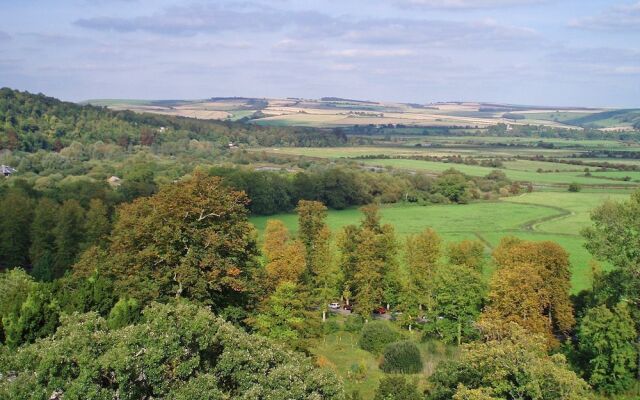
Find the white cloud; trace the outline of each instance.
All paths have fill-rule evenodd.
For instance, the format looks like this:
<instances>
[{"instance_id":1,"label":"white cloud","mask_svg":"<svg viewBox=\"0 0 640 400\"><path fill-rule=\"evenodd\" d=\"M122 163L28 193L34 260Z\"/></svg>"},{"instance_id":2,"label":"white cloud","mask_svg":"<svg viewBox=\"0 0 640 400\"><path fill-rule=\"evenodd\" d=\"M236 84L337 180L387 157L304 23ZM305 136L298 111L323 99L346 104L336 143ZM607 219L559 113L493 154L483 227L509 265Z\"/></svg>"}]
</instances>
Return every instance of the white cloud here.
<instances>
[{"instance_id":1,"label":"white cloud","mask_svg":"<svg viewBox=\"0 0 640 400\"><path fill-rule=\"evenodd\" d=\"M572 19L568 22L570 27L590 30L611 31L640 31L640 1L633 3L621 4L611 7L597 15L583 18Z\"/></svg>"},{"instance_id":2,"label":"white cloud","mask_svg":"<svg viewBox=\"0 0 640 400\"><path fill-rule=\"evenodd\" d=\"M345 49L343 50L335 50L328 52L328 55L341 57L348 58L367 58L400 57L414 55L415 51L408 49Z\"/></svg>"},{"instance_id":3,"label":"white cloud","mask_svg":"<svg viewBox=\"0 0 640 400\"><path fill-rule=\"evenodd\" d=\"M470 9L493 8L497 8L509 6L520 6L541 3L545 0L394 0L397 4L405 6L413 6L429 8L452 9Z\"/></svg>"}]
</instances>

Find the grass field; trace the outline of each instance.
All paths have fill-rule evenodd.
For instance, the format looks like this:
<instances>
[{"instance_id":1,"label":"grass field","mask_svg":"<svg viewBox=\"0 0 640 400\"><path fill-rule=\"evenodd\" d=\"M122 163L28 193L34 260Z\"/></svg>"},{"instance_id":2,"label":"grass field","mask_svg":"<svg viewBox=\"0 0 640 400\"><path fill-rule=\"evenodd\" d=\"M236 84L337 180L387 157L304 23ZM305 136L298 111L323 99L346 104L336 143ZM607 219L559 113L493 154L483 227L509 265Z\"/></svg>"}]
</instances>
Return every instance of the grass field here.
<instances>
[{"instance_id":1,"label":"grass field","mask_svg":"<svg viewBox=\"0 0 640 400\"><path fill-rule=\"evenodd\" d=\"M565 192L533 192L491 203L485 202L464 205L435 205L429 206L407 205L386 206L381 209L382 222L393 224L401 243L407 234L419 232L428 227L435 229L446 241L458 241L466 239L476 239L484 242L488 252L499 243L500 239L505 236L516 236L526 240L545 241L549 240L559 244L569 252L572 266L572 284L574 293L591 286L591 273L589 262L592 258L583 246L584 242L580 234L581 230L590 224L589 214L592 209L607 199L620 200L627 198L629 194L600 192L569 193ZM358 223L362 216L356 208L339 211L329 211L327 223L335 234L345 225ZM268 219L281 219L294 234L297 230L297 217L293 214L282 214L269 217L253 217L252 221L260 233L263 231Z\"/></svg>"},{"instance_id":2,"label":"grass field","mask_svg":"<svg viewBox=\"0 0 640 400\"><path fill-rule=\"evenodd\" d=\"M542 184L561 185L567 185L574 182L584 185L603 186L623 186L636 185L632 182L619 181L610 179L610 177L603 175L599 178L594 175L590 177L584 176L584 172L573 171L549 172L540 173L528 170L501 169L509 179L516 181L530 182ZM449 163L406 159L370 159L361 161L366 165L379 166L390 166L396 168L408 170L440 173L450 168L454 168L470 176L485 176L492 172L494 168L471 165Z\"/></svg>"}]
</instances>

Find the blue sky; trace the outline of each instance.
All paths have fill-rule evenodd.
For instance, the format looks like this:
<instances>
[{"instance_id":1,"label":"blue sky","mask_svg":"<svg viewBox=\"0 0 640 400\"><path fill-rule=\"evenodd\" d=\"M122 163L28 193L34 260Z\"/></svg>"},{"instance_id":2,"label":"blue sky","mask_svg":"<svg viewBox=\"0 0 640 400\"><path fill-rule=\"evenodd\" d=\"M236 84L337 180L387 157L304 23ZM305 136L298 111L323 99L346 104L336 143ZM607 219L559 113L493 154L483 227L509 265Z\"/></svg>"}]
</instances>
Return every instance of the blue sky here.
<instances>
[{"instance_id":1,"label":"blue sky","mask_svg":"<svg viewBox=\"0 0 640 400\"><path fill-rule=\"evenodd\" d=\"M317 98L327 96L422 103L436 101L486 101L527 104L626 107L640 107L640 1L606 0L297 0L191 1L162 0L0 0L0 86L40 92L68 100L107 98L177 99L222 96L282 97Z\"/></svg>"}]
</instances>

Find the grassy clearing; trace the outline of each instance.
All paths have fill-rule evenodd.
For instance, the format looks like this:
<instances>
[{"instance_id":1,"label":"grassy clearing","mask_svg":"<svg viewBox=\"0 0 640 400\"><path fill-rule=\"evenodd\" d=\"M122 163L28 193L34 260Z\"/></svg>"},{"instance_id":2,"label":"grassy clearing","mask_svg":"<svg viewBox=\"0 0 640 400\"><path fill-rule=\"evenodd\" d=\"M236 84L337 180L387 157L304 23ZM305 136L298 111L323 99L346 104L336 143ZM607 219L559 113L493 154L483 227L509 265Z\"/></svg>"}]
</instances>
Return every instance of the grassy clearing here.
<instances>
[{"instance_id":1,"label":"grassy clearing","mask_svg":"<svg viewBox=\"0 0 640 400\"><path fill-rule=\"evenodd\" d=\"M386 374L379 369L381 358L359 348L358 344L359 334L341 331L316 340L312 344L312 352L319 360L320 364L337 372L339 376L343 377L347 394L357 390L364 399L372 399L378 386L379 381ZM405 375L411 379L416 379L423 389L427 379L434 371L439 361L448 360L456 356L457 349L453 346L448 346L442 343L433 341L427 342L421 342L420 333L403 331L407 338L415 342L420 350L425 368L421 374ZM360 366L364 367L363 373L357 374L353 372ZM335 317L341 322L343 317Z\"/></svg>"}]
</instances>

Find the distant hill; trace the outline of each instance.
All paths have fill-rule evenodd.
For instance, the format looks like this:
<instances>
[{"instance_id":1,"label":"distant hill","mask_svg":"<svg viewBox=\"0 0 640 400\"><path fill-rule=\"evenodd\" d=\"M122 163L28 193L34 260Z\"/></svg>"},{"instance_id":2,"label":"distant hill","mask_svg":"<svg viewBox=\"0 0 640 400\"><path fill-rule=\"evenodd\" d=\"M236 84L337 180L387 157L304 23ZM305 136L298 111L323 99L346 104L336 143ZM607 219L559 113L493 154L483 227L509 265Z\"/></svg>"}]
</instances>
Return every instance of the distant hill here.
<instances>
[{"instance_id":1,"label":"distant hill","mask_svg":"<svg viewBox=\"0 0 640 400\"><path fill-rule=\"evenodd\" d=\"M152 101L136 100L91 100L91 104L105 105L114 110L130 110L136 112L188 117L200 119L248 122L262 126L279 127L352 128L356 126L395 126L437 128L458 128L481 129L501 124L546 126L553 128L578 129L586 128L616 130L630 130L635 125L639 130L637 114L638 110L614 110L597 108L521 105L486 102L440 102L428 104L411 103L377 102L337 97L323 97L317 100L290 97L280 98L212 97L204 100L156 100Z\"/></svg>"},{"instance_id":2,"label":"distant hill","mask_svg":"<svg viewBox=\"0 0 640 400\"><path fill-rule=\"evenodd\" d=\"M377 102L358 100L352 99L348 99L336 97L323 97L319 100L327 102L344 102L355 103L368 104L373 105L378 104Z\"/></svg>"},{"instance_id":3,"label":"distant hill","mask_svg":"<svg viewBox=\"0 0 640 400\"><path fill-rule=\"evenodd\" d=\"M632 126L636 129L640 129L640 109L624 109L620 110L614 110L601 112L565 121L565 123L578 126L597 128L608 128L614 126L627 125Z\"/></svg>"},{"instance_id":4,"label":"distant hill","mask_svg":"<svg viewBox=\"0 0 640 400\"><path fill-rule=\"evenodd\" d=\"M227 146L229 141L269 145L336 145L346 141L342 133L306 128L282 127L264 127L232 121L207 120L126 110L113 110L103 106L66 102L41 94L34 94L3 87L0 91L0 121L5 121L0 126L0 149L19 150L32 152L40 149L59 150L75 141L82 143L94 143L100 141L106 143L115 143L124 147L137 144L148 145L165 142L195 139L218 142L222 146ZM163 109L165 102L159 100L156 107Z\"/></svg>"}]
</instances>

